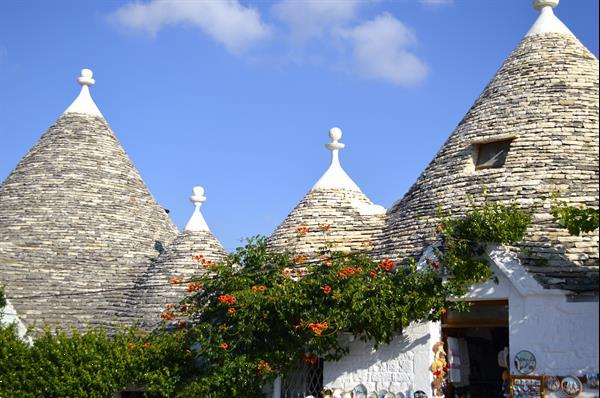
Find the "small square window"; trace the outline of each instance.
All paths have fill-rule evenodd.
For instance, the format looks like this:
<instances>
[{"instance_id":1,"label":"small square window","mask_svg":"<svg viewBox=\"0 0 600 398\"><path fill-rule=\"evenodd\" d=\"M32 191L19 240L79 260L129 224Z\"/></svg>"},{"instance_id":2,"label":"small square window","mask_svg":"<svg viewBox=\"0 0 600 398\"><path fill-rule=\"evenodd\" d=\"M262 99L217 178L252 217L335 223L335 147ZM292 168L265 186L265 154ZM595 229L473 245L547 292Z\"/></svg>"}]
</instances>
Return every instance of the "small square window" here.
<instances>
[{"instance_id":1,"label":"small square window","mask_svg":"<svg viewBox=\"0 0 600 398\"><path fill-rule=\"evenodd\" d=\"M491 168L501 168L504 164L509 151L512 139L504 140L475 144L473 146L473 155L475 170Z\"/></svg>"}]
</instances>

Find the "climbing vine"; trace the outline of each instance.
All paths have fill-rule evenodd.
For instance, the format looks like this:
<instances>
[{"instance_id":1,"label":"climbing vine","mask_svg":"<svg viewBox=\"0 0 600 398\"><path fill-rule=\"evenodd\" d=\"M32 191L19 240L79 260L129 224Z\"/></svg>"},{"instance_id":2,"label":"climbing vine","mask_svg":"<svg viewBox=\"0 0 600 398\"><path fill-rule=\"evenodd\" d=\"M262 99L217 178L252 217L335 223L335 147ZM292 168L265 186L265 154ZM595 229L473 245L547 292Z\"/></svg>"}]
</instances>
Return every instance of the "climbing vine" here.
<instances>
[{"instance_id":1,"label":"climbing vine","mask_svg":"<svg viewBox=\"0 0 600 398\"><path fill-rule=\"evenodd\" d=\"M560 226L567 229L571 235L576 236L593 231L599 228L599 209L595 208L569 206L566 201L559 200L554 196L551 208L551 213L554 218L554 221Z\"/></svg>"},{"instance_id":2,"label":"climbing vine","mask_svg":"<svg viewBox=\"0 0 600 398\"><path fill-rule=\"evenodd\" d=\"M255 237L221 264L213 264L199 256L198 261L206 276L189 283L190 296L178 306L168 311L164 318L191 317L197 321L191 332L200 344L198 355L205 360L198 380L187 387L198 395L219 392L220 396L262 396L261 387L299 361L314 365L317 357L327 360L338 360L348 351L339 336L342 332L376 345L388 343L410 323L427 320L438 320L447 308L464 308L463 304L450 299L463 295L471 285L487 280L491 275L487 262L482 256L486 243L514 244L522 239L531 220L530 214L513 204L485 203L481 206L475 206L463 217L443 216L436 229L440 245L432 257L419 264L412 259L400 264L387 259L376 261L363 254L332 252L326 249L316 258L269 252L264 237ZM320 232L298 228L299 237Z\"/></svg>"}]
</instances>

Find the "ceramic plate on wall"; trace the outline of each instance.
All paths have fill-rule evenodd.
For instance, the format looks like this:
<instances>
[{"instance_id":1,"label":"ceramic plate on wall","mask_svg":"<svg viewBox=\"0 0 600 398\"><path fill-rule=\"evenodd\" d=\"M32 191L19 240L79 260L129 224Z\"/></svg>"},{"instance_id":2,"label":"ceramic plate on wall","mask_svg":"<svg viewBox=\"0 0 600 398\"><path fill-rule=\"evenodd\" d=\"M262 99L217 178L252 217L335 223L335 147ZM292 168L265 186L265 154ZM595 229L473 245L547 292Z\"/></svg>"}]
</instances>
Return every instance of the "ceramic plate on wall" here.
<instances>
[{"instance_id":1,"label":"ceramic plate on wall","mask_svg":"<svg viewBox=\"0 0 600 398\"><path fill-rule=\"evenodd\" d=\"M529 374L533 372L536 368L536 359L533 353L526 350L522 350L515 355L514 360L515 368L522 374Z\"/></svg>"},{"instance_id":2,"label":"ceramic plate on wall","mask_svg":"<svg viewBox=\"0 0 600 398\"><path fill-rule=\"evenodd\" d=\"M545 382L546 390L551 392L555 392L557 391L561 388L561 384L560 381L557 377L553 376L549 376L545 377Z\"/></svg>"},{"instance_id":3,"label":"ceramic plate on wall","mask_svg":"<svg viewBox=\"0 0 600 398\"><path fill-rule=\"evenodd\" d=\"M583 388L582 384L578 377L574 376L567 376L562 379L561 384L561 388L566 395L570 397L577 397L581 392Z\"/></svg>"}]
</instances>

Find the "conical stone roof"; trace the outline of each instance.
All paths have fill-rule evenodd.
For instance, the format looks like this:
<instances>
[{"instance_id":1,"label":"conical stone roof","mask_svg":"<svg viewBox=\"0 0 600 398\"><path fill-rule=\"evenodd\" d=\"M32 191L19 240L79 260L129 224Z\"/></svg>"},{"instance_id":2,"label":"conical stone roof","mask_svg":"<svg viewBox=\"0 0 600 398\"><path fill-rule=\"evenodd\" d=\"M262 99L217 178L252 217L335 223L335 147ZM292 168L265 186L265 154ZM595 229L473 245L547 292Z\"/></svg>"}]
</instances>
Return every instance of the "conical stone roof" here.
<instances>
[{"instance_id":1,"label":"conical stone roof","mask_svg":"<svg viewBox=\"0 0 600 398\"><path fill-rule=\"evenodd\" d=\"M431 222L436 217L436 208L450 209L458 216L468 207L467 193L481 200L483 191L487 190L489 200L514 201L526 208L539 204L556 192L571 204L598 207L599 144L598 121L598 60L557 19L544 1L536 1L543 4L542 14L532 29L507 59L453 133L405 196L388 211L385 228L376 245L383 254L397 260L419 256L430 243L433 233ZM552 221L549 211L550 202L546 201L534 214L525 245L533 253L525 257L521 251L523 263L545 287L579 291L598 290L598 231L579 237L572 237ZM475 170L474 163L475 150L479 144L504 139L512 139L504 167Z\"/></svg>"},{"instance_id":2,"label":"conical stone roof","mask_svg":"<svg viewBox=\"0 0 600 398\"><path fill-rule=\"evenodd\" d=\"M205 272L205 267L211 263L223 260L228 255L221 244L210 231L199 210L200 205L205 199L203 195L204 190L200 187L195 187L191 200L196 206L194 213L183 232L179 234L160 256L152 262L144 274L140 276L133 291L137 298L135 305L136 310L142 317L141 326L145 329L155 329L161 322L160 316L169 304L175 305L181 302L188 292L188 287L191 279Z\"/></svg>"},{"instance_id":3,"label":"conical stone roof","mask_svg":"<svg viewBox=\"0 0 600 398\"><path fill-rule=\"evenodd\" d=\"M332 162L329 168L314 186L276 229L268 241L269 247L278 251L288 251L292 253L306 255L316 255L326 247L335 251L357 251L368 252L372 247L374 236L381 231L383 224L385 209L372 203L341 167L337 152L345 146L338 141L341 137L341 130L335 127L329 131L332 142L325 146L332 151Z\"/></svg>"},{"instance_id":4,"label":"conical stone roof","mask_svg":"<svg viewBox=\"0 0 600 398\"><path fill-rule=\"evenodd\" d=\"M46 324L68 328L85 328L87 323L111 328L117 323L131 323L137 318L127 302L136 277L147 268L147 264L176 236L177 230L164 210L156 203L139 174L89 95L88 86L92 84L91 71L83 70L80 82L83 86L80 96L34 145L0 187L0 280L19 316L29 326Z\"/></svg>"}]
</instances>

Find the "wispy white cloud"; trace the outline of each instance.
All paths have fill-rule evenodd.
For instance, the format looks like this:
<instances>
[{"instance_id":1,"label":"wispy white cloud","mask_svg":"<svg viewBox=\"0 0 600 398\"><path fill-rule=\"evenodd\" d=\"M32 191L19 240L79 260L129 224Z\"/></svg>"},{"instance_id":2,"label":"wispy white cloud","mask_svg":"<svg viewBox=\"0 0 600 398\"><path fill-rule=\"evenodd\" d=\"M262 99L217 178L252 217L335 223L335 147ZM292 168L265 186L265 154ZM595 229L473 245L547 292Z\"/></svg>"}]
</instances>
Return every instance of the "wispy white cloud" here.
<instances>
[{"instance_id":1,"label":"wispy white cloud","mask_svg":"<svg viewBox=\"0 0 600 398\"><path fill-rule=\"evenodd\" d=\"M111 14L109 18L121 26L155 35L163 26L182 24L195 26L218 42L224 45L228 51L239 54L254 44L268 38L271 33L270 27L262 21L260 13L254 8L243 6L236 0L201 1L153 0L147 3L131 3L121 7Z\"/></svg>"},{"instance_id":2,"label":"wispy white cloud","mask_svg":"<svg viewBox=\"0 0 600 398\"><path fill-rule=\"evenodd\" d=\"M455 0L419 0L419 3L426 6L431 7L441 7L453 4Z\"/></svg>"},{"instance_id":3,"label":"wispy white cloud","mask_svg":"<svg viewBox=\"0 0 600 398\"><path fill-rule=\"evenodd\" d=\"M305 1L297 0L283 0L273 6L273 13L288 26L292 39L297 42L302 42L323 34L338 26L355 18L359 8L366 2L358 0L309 0Z\"/></svg>"},{"instance_id":4,"label":"wispy white cloud","mask_svg":"<svg viewBox=\"0 0 600 398\"><path fill-rule=\"evenodd\" d=\"M243 0L188 1L178 0L150 0L144 3L133 2L120 7L108 17L119 26L155 35L164 27L170 25L183 25L196 27L221 44L232 53L245 55L247 59L256 62L267 59L269 65L293 62L333 67L349 71L367 78L377 79L399 85L411 85L421 81L428 76L428 66L411 50L417 42L415 33L388 12L370 20L365 20L361 10L376 0L280 0L272 6L269 23L265 22L258 9L239 3ZM252 46L273 37L269 46L257 56L256 52L248 51ZM418 0L424 4L447 4L454 0Z\"/></svg>"},{"instance_id":5,"label":"wispy white cloud","mask_svg":"<svg viewBox=\"0 0 600 398\"><path fill-rule=\"evenodd\" d=\"M415 33L390 14L385 13L372 20L363 23L351 29L342 29L337 32L340 37L350 41L352 48L354 68L360 74L366 77L384 80L399 85L411 85L419 82L427 77L429 69L425 63L408 49L417 43Z\"/></svg>"}]
</instances>

